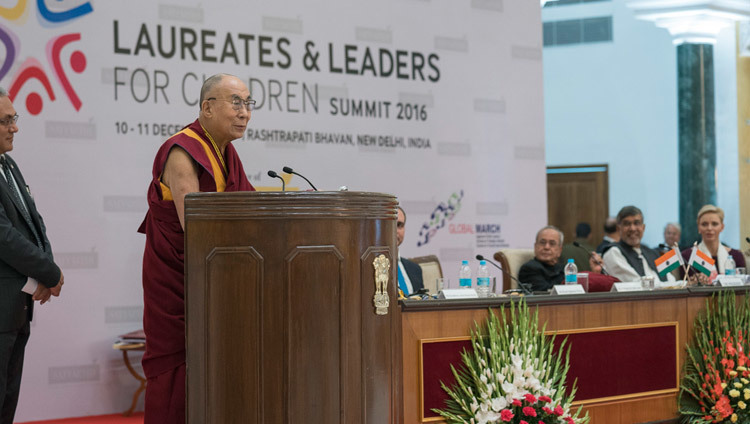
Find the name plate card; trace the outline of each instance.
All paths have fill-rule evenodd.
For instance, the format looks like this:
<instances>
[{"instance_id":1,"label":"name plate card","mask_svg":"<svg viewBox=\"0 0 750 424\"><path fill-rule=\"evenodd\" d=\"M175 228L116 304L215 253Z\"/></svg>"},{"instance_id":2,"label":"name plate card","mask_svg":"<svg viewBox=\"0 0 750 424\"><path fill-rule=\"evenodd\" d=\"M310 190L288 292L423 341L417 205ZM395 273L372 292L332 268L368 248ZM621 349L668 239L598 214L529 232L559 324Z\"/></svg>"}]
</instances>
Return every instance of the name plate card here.
<instances>
[{"instance_id":1,"label":"name plate card","mask_svg":"<svg viewBox=\"0 0 750 424\"><path fill-rule=\"evenodd\" d=\"M730 275L732 276L724 275L720 275L716 278L718 286L725 287L735 287L744 285L744 277L742 276Z\"/></svg>"},{"instance_id":2,"label":"name plate card","mask_svg":"<svg viewBox=\"0 0 750 424\"><path fill-rule=\"evenodd\" d=\"M471 299L479 297L477 293L474 289L445 289L439 292L439 299Z\"/></svg>"},{"instance_id":3,"label":"name plate card","mask_svg":"<svg viewBox=\"0 0 750 424\"><path fill-rule=\"evenodd\" d=\"M585 290L584 290L582 285L578 284L568 284L564 285L555 285L552 290L550 294L553 295L560 295L581 294L585 294Z\"/></svg>"},{"instance_id":4,"label":"name plate card","mask_svg":"<svg viewBox=\"0 0 750 424\"><path fill-rule=\"evenodd\" d=\"M642 291L644 290L640 282L620 282L618 283L614 283L612 287L610 292L627 292Z\"/></svg>"}]
</instances>

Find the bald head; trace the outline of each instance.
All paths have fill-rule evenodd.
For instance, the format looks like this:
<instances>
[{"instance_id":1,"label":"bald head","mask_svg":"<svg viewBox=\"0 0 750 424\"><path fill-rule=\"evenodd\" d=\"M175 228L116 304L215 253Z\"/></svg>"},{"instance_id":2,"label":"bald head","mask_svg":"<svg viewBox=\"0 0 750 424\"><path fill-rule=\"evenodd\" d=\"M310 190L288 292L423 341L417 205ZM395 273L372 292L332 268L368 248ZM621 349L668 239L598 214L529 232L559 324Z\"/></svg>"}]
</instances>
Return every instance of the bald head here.
<instances>
[{"instance_id":1,"label":"bald head","mask_svg":"<svg viewBox=\"0 0 750 424\"><path fill-rule=\"evenodd\" d=\"M237 78L232 75L223 73L219 73L211 76L205 80L201 88L200 94L199 105L202 110L204 100L212 96L212 91L214 91L217 85L219 85L225 77L232 77Z\"/></svg>"}]
</instances>

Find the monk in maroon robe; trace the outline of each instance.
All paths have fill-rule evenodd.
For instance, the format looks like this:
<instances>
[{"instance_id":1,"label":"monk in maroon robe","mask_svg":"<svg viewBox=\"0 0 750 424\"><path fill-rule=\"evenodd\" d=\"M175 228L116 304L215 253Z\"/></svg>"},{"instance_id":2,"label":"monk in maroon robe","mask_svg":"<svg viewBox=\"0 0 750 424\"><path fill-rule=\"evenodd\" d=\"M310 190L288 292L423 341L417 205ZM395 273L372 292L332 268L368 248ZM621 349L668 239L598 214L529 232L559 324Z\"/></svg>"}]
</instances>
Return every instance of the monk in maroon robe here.
<instances>
[{"instance_id":1,"label":"monk in maroon robe","mask_svg":"<svg viewBox=\"0 0 750 424\"><path fill-rule=\"evenodd\" d=\"M168 139L157 152L153 168L153 179L148 190L149 211L138 231L146 234L143 268L144 314L144 328L146 336L146 350L142 362L147 381L144 424L185 424L185 364L186 360L184 294L184 199L186 194L196 192L255 191L246 176L237 152L230 143L243 135L250 117L253 101L246 85L234 76L219 74L208 78L201 89L199 118Z\"/></svg>"}]
</instances>

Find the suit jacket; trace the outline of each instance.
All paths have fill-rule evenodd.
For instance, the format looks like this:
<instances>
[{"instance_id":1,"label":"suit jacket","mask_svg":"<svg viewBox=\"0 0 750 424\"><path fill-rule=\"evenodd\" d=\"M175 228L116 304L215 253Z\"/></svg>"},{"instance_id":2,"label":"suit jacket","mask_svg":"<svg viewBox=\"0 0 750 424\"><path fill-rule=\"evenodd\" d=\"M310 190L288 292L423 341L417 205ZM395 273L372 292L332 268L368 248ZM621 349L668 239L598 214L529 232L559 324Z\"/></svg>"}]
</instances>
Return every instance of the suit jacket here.
<instances>
[{"instance_id":1,"label":"suit jacket","mask_svg":"<svg viewBox=\"0 0 750 424\"><path fill-rule=\"evenodd\" d=\"M412 284L413 293L415 293L420 289L424 288L423 281L422 268L418 264L407 259L402 257L401 261Z\"/></svg>"},{"instance_id":2,"label":"suit jacket","mask_svg":"<svg viewBox=\"0 0 750 424\"><path fill-rule=\"evenodd\" d=\"M6 164L10 167L37 232L42 239L44 249L40 250L32 232L21 212L22 205L17 204L16 200L6 179L0 176L0 331L9 331L18 329L32 319L33 303L32 296L21 291L29 276L49 288L56 286L61 275L59 267L54 263L44 223L36 208L27 185L15 161L6 154Z\"/></svg>"},{"instance_id":3,"label":"suit jacket","mask_svg":"<svg viewBox=\"0 0 750 424\"><path fill-rule=\"evenodd\" d=\"M543 291L551 289L554 285L561 284L564 278L564 265L559 262L554 265L550 265L540 262L535 258L522 265L519 271L518 279L525 284L530 285L533 291Z\"/></svg>"}]
</instances>

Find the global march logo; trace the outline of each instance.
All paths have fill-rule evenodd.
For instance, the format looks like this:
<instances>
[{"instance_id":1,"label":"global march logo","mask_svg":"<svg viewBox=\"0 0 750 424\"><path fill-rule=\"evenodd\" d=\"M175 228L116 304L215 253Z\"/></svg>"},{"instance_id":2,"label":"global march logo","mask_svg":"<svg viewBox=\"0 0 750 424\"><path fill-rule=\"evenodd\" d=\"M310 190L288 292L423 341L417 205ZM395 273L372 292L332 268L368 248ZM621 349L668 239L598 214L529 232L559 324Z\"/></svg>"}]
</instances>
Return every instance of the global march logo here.
<instances>
[{"instance_id":1,"label":"global march logo","mask_svg":"<svg viewBox=\"0 0 750 424\"><path fill-rule=\"evenodd\" d=\"M4 80L17 60L23 55L27 57L18 68L12 77L8 89L10 99L14 102L22 87L31 80L37 80L43 89L43 93L32 91L25 98L25 109L32 115L38 115L42 111L44 103L44 95L51 101L56 101L57 95L49 76L51 74L66 97L76 111L80 110L82 103L70 81L63 65L63 48L82 39L80 33L66 33L53 36L46 44L45 55L49 71L45 69L38 57L41 52L37 51L28 52L23 50L19 37L5 25L6 23L18 26L28 25L28 21L33 21L25 16L33 6L28 6L29 0L19 0L14 7L0 7L0 39L5 51L5 57L0 64L0 81ZM66 9L51 8L42 0L36 0L37 21L42 28L57 28L94 11L90 2ZM86 69L86 56L82 51L75 49L67 59L70 69L78 75ZM56 0L57 5L65 2Z\"/></svg>"},{"instance_id":2,"label":"global march logo","mask_svg":"<svg viewBox=\"0 0 750 424\"><path fill-rule=\"evenodd\" d=\"M461 190L457 193L452 193L447 202L442 202L438 204L430 216L430 220L424 223L421 228L419 234L419 239L417 243L418 247L425 245L435 236L437 232L445 226L447 221L452 220L461 208L461 201L464 196L464 191Z\"/></svg>"}]
</instances>

